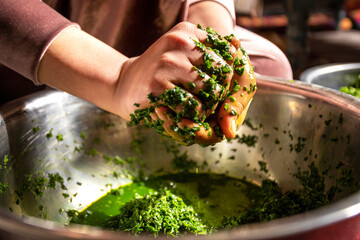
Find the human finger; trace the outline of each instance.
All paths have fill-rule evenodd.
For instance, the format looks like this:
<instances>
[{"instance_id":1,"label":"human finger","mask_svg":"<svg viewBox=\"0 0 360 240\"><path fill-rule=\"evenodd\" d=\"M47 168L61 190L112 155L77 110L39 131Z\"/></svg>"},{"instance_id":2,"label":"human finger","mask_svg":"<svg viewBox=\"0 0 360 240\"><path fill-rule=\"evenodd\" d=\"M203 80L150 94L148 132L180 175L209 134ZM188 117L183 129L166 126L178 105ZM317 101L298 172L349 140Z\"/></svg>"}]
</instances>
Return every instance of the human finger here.
<instances>
[{"instance_id":1,"label":"human finger","mask_svg":"<svg viewBox=\"0 0 360 240\"><path fill-rule=\"evenodd\" d=\"M226 138L231 139L235 137L237 129L239 128L243 121L246 115L248 107L255 93L257 88L255 79L254 72L249 59L245 51L239 50L237 54L237 58L234 63L234 73L231 86L230 87L231 90L229 95L222 104L219 108L218 115L218 120L220 127Z\"/></svg>"},{"instance_id":2,"label":"human finger","mask_svg":"<svg viewBox=\"0 0 360 240\"><path fill-rule=\"evenodd\" d=\"M216 143L222 140L222 135L218 135L220 131L218 131L209 124L205 123L195 123L189 119L183 118L176 122L170 109L163 107L157 107L155 111L159 119L161 119L163 123L164 134L174 139L178 142L183 145L191 145L195 143L206 145L211 145Z\"/></svg>"},{"instance_id":3,"label":"human finger","mask_svg":"<svg viewBox=\"0 0 360 240\"><path fill-rule=\"evenodd\" d=\"M199 99L195 96L189 92L182 88L178 86L170 89L164 90L166 91L155 98L156 104L160 106L166 106L174 111L176 119L184 118L188 118L192 120L197 122L202 121L206 118L205 111L203 105Z\"/></svg>"},{"instance_id":4,"label":"human finger","mask_svg":"<svg viewBox=\"0 0 360 240\"><path fill-rule=\"evenodd\" d=\"M229 36L224 36L224 37L220 35L214 30L210 27L204 28L202 28L199 24L197 28L203 31L196 31L195 33L201 44L196 45L200 48L204 49L203 45L210 48L230 64L231 64L235 57L237 50L240 46L240 41L233 34Z\"/></svg>"},{"instance_id":5,"label":"human finger","mask_svg":"<svg viewBox=\"0 0 360 240\"><path fill-rule=\"evenodd\" d=\"M172 129L172 127L175 124L173 119L168 117L168 113L169 114L171 110L169 108L161 106L154 109L154 111L151 115L152 118L156 124L157 125L153 125L153 128L159 133L169 137L175 140L180 143L185 141L185 138L180 135L175 133Z\"/></svg>"},{"instance_id":6,"label":"human finger","mask_svg":"<svg viewBox=\"0 0 360 240\"><path fill-rule=\"evenodd\" d=\"M221 101L226 93L227 89L217 82L215 79L189 63L187 70L181 75L179 75L177 79L172 81L176 85L186 90L190 93L196 98L200 100L202 107L202 109L205 113L206 118L213 112L217 105L219 101Z\"/></svg>"},{"instance_id":7,"label":"human finger","mask_svg":"<svg viewBox=\"0 0 360 240\"><path fill-rule=\"evenodd\" d=\"M161 63L162 75L171 73L174 77L170 80L176 85L186 89L188 91L199 98L205 107L207 117L215 109L219 101L222 101L225 94L229 87L233 72L231 66L236 48L226 40L212 31L207 31L197 28L191 24L180 24L175 27L173 31L164 37L168 42L167 46L170 54L164 54L161 58ZM191 29L190 33L187 29ZM191 31L195 32L192 35Z\"/></svg>"}]
</instances>

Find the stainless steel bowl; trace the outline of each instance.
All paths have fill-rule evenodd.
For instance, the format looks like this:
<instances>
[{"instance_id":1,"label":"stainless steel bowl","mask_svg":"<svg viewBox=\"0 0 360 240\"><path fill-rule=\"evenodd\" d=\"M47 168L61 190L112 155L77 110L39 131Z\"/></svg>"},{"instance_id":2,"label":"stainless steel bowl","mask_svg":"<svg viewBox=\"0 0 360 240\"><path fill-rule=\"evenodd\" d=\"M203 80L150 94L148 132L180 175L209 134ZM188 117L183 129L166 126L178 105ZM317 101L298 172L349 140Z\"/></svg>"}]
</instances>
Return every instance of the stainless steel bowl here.
<instances>
[{"instance_id":1,"label":"stainless steel bowl","mask_svg":"<svg viewBox=\"0 0 360 240\"><path fill-rule=\"evenodd\" d=\"M135 128L128 128L126 122L118 117L103 111L84 101L59 91L45 91L9 103L0 107L0 144L1 182L10 184L0 201L0 231L4 239L130 239L127 234L113 232L87 226L62 227L67 220L66 214L58 209L81 209L106 193L110 187L115 188L129 181L124 177L114 177L113 172L126 170L137 171L136 167L119 166L111 162L107 162L93 149L111 156L141 156L146 163L146 172L151 173L161 168L171 170L172 155L165 150L163 141L152 129L143 131L145 149L141 155L129 150L132 136L137 132ZM243 126L239 131L239 135L245 134L258 135L258 141L255 146L249 147L236 141L218 143L215 149L194 146L181 148L191 159L204 166L200 171L210 171L216 173L224 173L236 177L245 177L256 182L268 178L275 179L284 190L299 188L299 182L290 175L299 168L306 169L310 161L314 161L320 170L328 169L330 165L334 166L340 160L347 166L353 169L356 178L360 181L360 101L334 90L300 82L286 82L269 78L259 78L258 83L258 91L249 110L247 119L256 127ZM360 231L360 192L354 194L341 196L337 201L322 208L294 216L265 223L260 223L241 226L231 231L222 231L203 238L214 239L354 239ZM18 205L15 190L20 189L28 174L39 174L58 173L63 177L67 189L62 189L58 182L55 189L47 189L42 197L34 198L32 194L27 194ZM298 137L304 137L303 146L299 152L291 151L291 147L298 143ZM259 171L258 160L267 162L268 174ZM5 168L3 158L6 154L11 157ZM336 175L338 171L333 167L328 174ZM326 181L327 187L335 180L329 177ZM58 141L55 136L62 133L63 141ZM191 239L195 236L184 236L183 239ZM67 193L70 197L64 198L63 193Z\"/></svg>"},{"instance_id":2,"label":"stainless steel bowl","mask_svg":"<svg viewBox=\"0 0 360 240\"><path fill-rule=\"evenodd\" d=\"M343 86L348 86L349 84L353 84L360 74L360 63L343 63L341 64L331 64L316 66L308 69L303 72L300 76L300 80L305 82L319 85L337 90L338 90Z\"/></svg>"}]
</instances>

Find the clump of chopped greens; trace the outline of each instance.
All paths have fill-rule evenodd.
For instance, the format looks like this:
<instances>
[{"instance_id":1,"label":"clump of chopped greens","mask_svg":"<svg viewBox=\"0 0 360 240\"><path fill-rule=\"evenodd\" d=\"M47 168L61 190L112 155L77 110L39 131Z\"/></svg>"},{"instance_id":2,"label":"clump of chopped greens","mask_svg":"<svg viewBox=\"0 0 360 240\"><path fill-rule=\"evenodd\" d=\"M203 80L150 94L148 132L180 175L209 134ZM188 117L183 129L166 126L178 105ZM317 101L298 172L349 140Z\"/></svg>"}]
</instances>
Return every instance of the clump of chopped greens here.
<instances>
[{"instance_id":1,"label":"clump of chopped greens","mask_svg":"<svg viewBox=\"0 0 360 240\"><path fill-rule=\"evenodd\" d=\"M66 186L65 186L63 177L57 172L53 174L52 173L48 173L48 182L47 187L54 189L56 189L56 184L59 183L61 187L61 189L66 190L67 190Z\"/></svg>"},{"instance_id":2,"label":"clump of chopped greens","mask_svg":"<svg viewBox=\"0 0 360 240\"><path fill-rule=\"evenodd\" d=\"M32 129L33 134L37 133L40 129L40 127L38 126L34 127Z\"/></svg>"},{"instance_id":3,"label":"clump of chopped greens","mask_svg":"<svg viewBox=\"0 0 360 240\"><path fill-rule=\"evenodd\" d=\"M351 95L356 97L360 98L360 75L359 73L358 77L354 83L349 85L350 86L342 86L340 89L340 91Z\"/></svg>"},{"instance_id":4,"label":"clump of chopped greens","mask_svg":"<svg viewBox=\"0 0 360 240\"><path fill-rule=\"evenodd\" d=\"M342 170L342 175L332 187L327 190L325 188L325 180L323 174L320 173L314 162L310 162L308 170L301 171L299 170L294 175L299 181L302 188L298 190L292 190L284 193L275 181L267 179L262 181L260 196L244 211L239 212L238 215L228 218L224 218L223 227L228 228L235 227L239 225L258 222L265 222L276 219L290 216L301 213L321 207L331 202L334 198L336 192L341 192L340 187L344 187L351 191L351 190L358 189L358 184L354 182L352 174L346 169ZM259 162L262 170L267 173L266 166L263 162Z\"/></svg>"},{"instance_id":5,"label":"clump of chopped greens","mask_svg":"<svg viewBox=\"0 0 360 240\"><path fill-rule=\"evenodd\" d=\"M11 158L7 155L5 155L2 162L0 162L0 170L11 169L11 167L9 167L9 162ZM6 192L10 185L8 183L4 183L0 182L0 196L4 194Z\"/></svg>"},{"instance_id":6,"label":"clump of chopped greens","mask_svg":"<svg viewBox=\"0 0 360 240\"><path fill-rule=\"evenodd\" d=\"M24 197L26 193L31 193L36 200L39 197L43 197L45 192L46 188L56 189L56 186L58 182L62 188L60 189L67 190L63 179L59 173L48 173L47 178L44 172L39 172L37 173L25 175L25 177L21 188L20 188L14 191L17 197L16 200L16 204L19 205L20 201L24 200Z\"/></svg>"},{"instance_id":7,"label":"clump of chopped greens","mask_svg":"<svg viewBox=\"0 0 360 240\"><path fill-rule=\"evenodd\" d=\"M1 183L0 181L0 196L9 188L9 184L7 183Z\"/></svg>"},{"instance_id":8,"label":"clump of chopped greens","mask_svg":"<svg viewBox=\"0 0 360 240\"><path fill-rule=\"evenodd\" d=\"M1 163L0 165L0 169L6 169L10 159L8 155L5 155L3 159L2 165Z\"/></svg>"},{"instance_id":9,"label":"clump of chopped greens","mask_svg":"<svg viewBox=\"0 0 360 240\"><path fill-rule=\"evenodd\" d=\"M142 198L135 198L124 205L120 210L120 214L115 217L108 222L105 227L115 230L127 231L137 234L144 232L152 233L155 236L162 234L171 235L175 236L187 232L198 234L204 234L208 233L208 228L200 220L192 207L185 204L183 200L166 189L161 191L149 194Z\"/></svg>"},{"instance_id":10,"label":"clump of chopped greens","mask_svg":"<svg viewBox=\"0 0 360 240\"><path fill-rule=\"evenodd\" d=\"M250 135L242 134L242 136L236 135L235 139L238 139L238 142L241 144L245 144L249 147L255 147L256 144L258 140L258 136L256 135Z\"/></svg>"},{"instance_id":11,"label":"clump of chopped greens","mask_svg":"<svg viewBox=\"0 0 360 240\"><path fill-rule=\"evenodd\" d=\"M298 179L301 189L284 192L275 181L269 179L263 180L260 187L243 179L230 178L224 175L182 172L170 175L150 176L141 180L112 191L103 199L81 212L73 211L67 211L72 223L85 224L102 227L108 229L130 232L135 234L148 233L158 236L160 234L176 236L187 233L202 234L208 234L218 230L231 228L248 223L265 222L294 215L319 208L333 201L337 193L353 193L359 189L359 185L355 180L352 170L342 163L337 164L336 168L340 175L332 186L326 190L325 183L325 173L320 171L312 161L305 170L298 170L293 176ZM267 164L263 161L259 161L260 170L268 174Z\"/></svg>"},{"instance_id":12,"label":"clump of chopped greens","mask_svg":"<svg viewBox=\"0 0 360 240\"><path fill-rule=\"evenodd\" d=\"M340 91L351 95L356 97L360 98L360 88L356 88L351 86L348 87L344 86L340 88Z\"/></svg>"},{"instance_id":13,"label":"clump of chopped greens","mask_svg":"<svg viewBox=\"0 0 360 240\"><path fill-rule=\"evenodd\" d=\"M63 141L63 135L62 134L58 134L57 136L56 134L56 138L59 142L62 141Z\"/></svg>"},{"instance_id":14,"label":"clump of chopped greens","mask_svg":"<svg viewBox=\"0 0 360 240\"><path fill-rule=\"evenodd\" d=\"M48 139L52 138L53 134L52 133L53 128L52 130L52 127L46 135L47 139Z\"/></svg>"},{"instance_id":15,"label":"clump of chopped greens","mask_svg":"<svg viewBox=\"0 0 360 240\"><path fill-rule=\"evenodd\" d=\"M242 76L246 67L244 67L247 62L247 55L244 49L240 48L244 55L243 59L233 59L230 49L233 35L223 37L210 27L204 28L198 25L199 28L207 32L206 44L198 41L194 40L195 46L203 52L203 64L200 66L193 66L193 69L198 72L199 77L203 78L204 88L199 90L197 96L202 103L205 112L211 112L211 115L216 113L215 109L218 104L223 102L227 96L238 91L243 87L249 93L256 91L256 84L251 83L249 87L245 86L241 86L235 81L233 84L231 91L229 91L229 84L225 81L231 73L235 73ZM203 126L207 131L211 127L206 120L210 117L205 115L201 116L198 110L199 104L198 100L191 96L180 86L176 86L175 88L167 90L158 96L153 96L151 92L148 96L151 106L147 108L135 110L133 114L129 114L131 118L130 125L137 125L141 123L148 127L153 128L159 133L164 135L165 130L163 126L164 120L152 120L151 115L157 107L162 106L168 107L173 110L177 108L177 112L168 110L167 114L169 119L173 119L174 122L170 129L182 138L177 140L186 145L190 145L194 143L196 134ZM191 120L198 125L192 128L180 127L178 124L183 117ZM209 50L214 52L225 61L232 61L232 67L227 62L224 66L215 61ZM216 135L222 140L224 135L219 126L212 127ZM234 109L229 109L229 115L236 116L239 114ZM193 83L189 83L188 88L193 90L197 86ZM210 78L204 78L207 74ZM137 108L139 104L134 103ZM231 101L235 101L234 97ZM211 131L208 136L211 136Z\"/></svg>"}]
</instances>

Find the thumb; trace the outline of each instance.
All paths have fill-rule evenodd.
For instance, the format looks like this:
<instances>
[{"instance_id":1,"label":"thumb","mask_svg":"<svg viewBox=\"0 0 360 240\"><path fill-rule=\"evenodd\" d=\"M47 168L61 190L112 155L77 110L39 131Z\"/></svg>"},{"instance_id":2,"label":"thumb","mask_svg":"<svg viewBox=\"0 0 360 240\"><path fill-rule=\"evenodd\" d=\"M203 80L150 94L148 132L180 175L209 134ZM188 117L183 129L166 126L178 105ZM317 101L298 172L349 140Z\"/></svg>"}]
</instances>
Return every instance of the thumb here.
<instances>
[{"instance_id":1,"label":"thumb","mask_svg":"<svg viewBox=\"0 0 360 240\"><path fill-rule=\"evenodd\" d=\"M252 100L251 98L249 102L244 108L241 103L237 102L234 103L230 102L224 102L221 107L221 110L219 110L218 119L221 130L227 139L233 139L236 135L237 130L238 130L245 120L248 109ZM228 109L227 111L224 109Z\"/></svg>"},{"instance_id":2,"label":"thumb","mask_svg":"<svg viewBox=\"0 0 360 240\"><path fill-rule=\"evenodd\" d=\"M244 50L238 50L237 55L237 60L234 61L234 74L231 83L230 89L230 93L220 107L218 113L218 122L221 129L226 138L231 139L235 137L237 129L241 126L246 116L249 105L255 93L257 88L253 69L249 59Z\"/></svg>"}]
</instances>

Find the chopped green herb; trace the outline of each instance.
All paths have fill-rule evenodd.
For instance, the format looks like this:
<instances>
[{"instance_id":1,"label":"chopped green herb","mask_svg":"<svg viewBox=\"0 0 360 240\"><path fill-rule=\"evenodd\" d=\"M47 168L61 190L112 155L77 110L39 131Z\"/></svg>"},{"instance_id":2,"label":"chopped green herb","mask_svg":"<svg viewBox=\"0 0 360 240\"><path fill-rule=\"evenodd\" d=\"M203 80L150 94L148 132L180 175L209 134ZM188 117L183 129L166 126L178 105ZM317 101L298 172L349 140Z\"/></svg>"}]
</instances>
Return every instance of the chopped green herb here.
<instances>
[{"instance_id":1,"label":"chopped green herb","mask_svg":"<svg viewBox=\"0 0 360 240\"><path fill-rule=\"evenodd\" d=\"M63 135L62 134L58 134L57 136L56 134L56 138L59 142L62 141L63 141Z\"/></svg>"},{"instance_id":2,"label":"chopped green herb","mask_svg":"<svg viewBox=\"0 0 360 240\"><path fill-rule=\"evenodd\" d=\"M188 82L188 85L190 90L194 90L196 86L193 82Z\"/></svg>"},{"instance_id":3,"label":"chopped green herb","mask_svg":"<svg viewBox=\"0 0 360 240\"><path fill-rule=\"evenodd\" d=\"M59 173L51 174L50 172L48 175L49 181L47 185L47 187L54 189L56 188L56 183L59 183L61 187L61 189L66 190L67 190L67 189L64 183L64 180Z\"/></svg>"},{"instance_id":4,"label":"chopped green herb","mask_svg":"<svg viewBox=\"0 0 360 240\"><path fill-rule=\"evenodd\" d=\"M237 73L237 74L241 76L241 74L242 76L245 70L245 67L238 67L233 70Z\"/></svg>"},{"instance_id":5,"label":"chopped green herb","mask_svg":"<svg viewBox=\"0 0 360 240\"><path fill-rule=\"evenodd\" d=\"M84 131L81 131L80 137L84 140L88 139L87 138L87 136Z\"/></svg>"},{"instance_id":6,"label":"chopped green herb","mask_svg":"<svg viewBox=\"0 0 360 240\"><path fill-rule=\"evenodd\" d=\"M229 113L231 116L235 116L238 115L236 111L233 109L232 110L231 109Z\"/></svg>"},{"instance_id":7,"label":"chopped green herb","mask_svg":"<svg viewBox=\"0 0 360 240\"><path fill-rule=\"evenodd\" d=\"M228 228L248 223L261 222L266 222L274 219L286 217L318 208L327 204L333 199L335 189L331 188L327 191L325 190L324 177L319 172L313 161L309 166L309 171L299 171L294 175L299 181L303 188L297 191L293 190L283 193L280 187L273 181L268 179L262 181L261 194L251 206L245 211L241 212L236 216L224 219L223 223L223 227Z\"/></svg>"},{"instance_id":8,"label":"chopped green herb","mask_svg":"<svg viewBox=\"0 0 360 240\"><path fill-rule=\"evenodd\" d=\"M9 188L9 184L7 183L1 183L0 181L0 197L3 193L4 194L5 191Z\"/></svg>"},{"instance_id":9,"label":"chopped green herb","mask_svg":"<svg viewBox=\"0 0 360 240\"><path fill-rule=\"evenodd\" d=\"M254 135L250 135L242 134L242 137L237 136L234 138L237 138L239 143L244 144L245 144L249 147L254 147L258 140L258 136Z\"/></svg>"},{"instance_id":10,"label":"chopped green herb","mask_svg":"<svg viewBox=\"0 0 360 240\"><path fill-rule=\"evenodd\" d=\"M258 161L258 163L260 167L260 171L262 171L266 173L268 173L268 168L267 170L266 162L262 161Z\"/></svg>"},{"instance_id":11,"label":"chopped green herb","mask_svg":"<svg viewBox=\"0 0 360 240\"><path fill-rule=\"evenodd\" d=\"M34 127L32 129L33 134L37 133L40 129L40 127L38 126Z\"/></svg>"},{"instance_id":12,"label":"chopped green herb","mask_svg":"<svg viewBox=\"0 0 360 240\"><path fill-rule=\"evenodd\" d=\"M332 122L332 119L328 119L330 120L326 120L325 123L327 126Z\"/></svg>"},{"instance_id":13,"label":"chopped green herb","mask_svg":"<svg viewBox=\"0 0 360 240\"><path fill-rule=\"evenodd\" d=\"M167 190L162 191L149 194L142 198L136 198L125 204L120 210L120 214L109 221L106 225L107 228L117 230L128 231L137 234L143 232L147 232L152 233L155 237L162 233L168 235L176 236L180 234L189 232L199 234L206 234L208 230L207 226L203 224L191 206L186 205L182 199Z\"/></svg>"},{"instance_id":14,"label":"chopped green herb","mask_svg":"<svg viewBox=\"0 0 360 240\"><path fill-rule=\"evenodd\" d=\"M48 139L52 138L53 134L52 133L53 128L52 130L52 127L46 135L47 140Z\"/></svg>"},{"instance_id":15,"label":"chopped green herb","mask_svg":"<svg viewBox=\"0 0 360 240\"><path fill-rule=\"evenodd\" d=\"M359 73L358 77L353 84L347 85L349 86L344 86L340 88L340 91L351 95L356 97L360 98L360 75Z\"/></svg>"}]
</instances>

